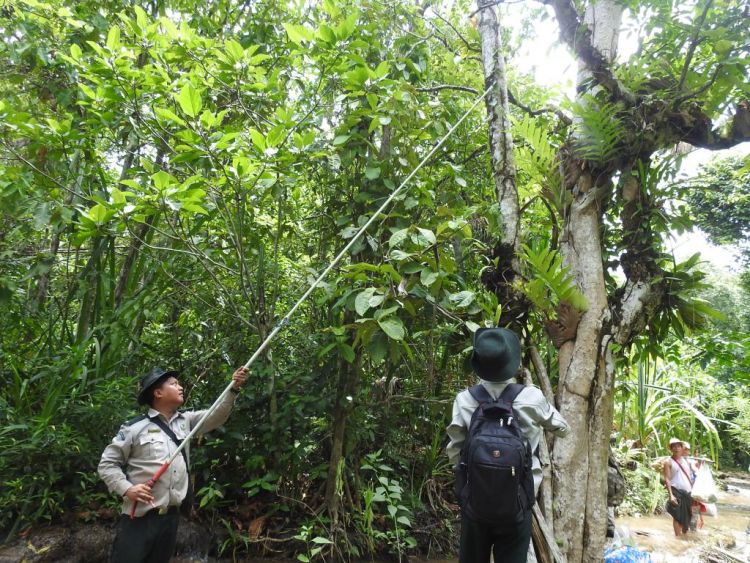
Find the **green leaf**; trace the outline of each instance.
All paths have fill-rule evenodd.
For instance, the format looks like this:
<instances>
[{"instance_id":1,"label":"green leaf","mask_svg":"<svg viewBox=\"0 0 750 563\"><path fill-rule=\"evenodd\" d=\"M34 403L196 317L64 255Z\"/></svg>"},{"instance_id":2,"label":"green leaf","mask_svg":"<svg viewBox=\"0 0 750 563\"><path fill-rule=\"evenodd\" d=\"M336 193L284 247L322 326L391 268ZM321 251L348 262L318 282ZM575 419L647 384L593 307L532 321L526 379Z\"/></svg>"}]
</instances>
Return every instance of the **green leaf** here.
<instances>
[{"instance_id":1,"label":"green leaf","mask_svg":"<svg viewBox=\"0 0 750 563\"><path fill-rule=\"evenodd\" d=\"M225 43L225 51L236 61L241 61L244 56L244 49L241 44L236 41L232 39L228 39Z\"/></svg>"},{"instance_id":2,"label":"green leaf","mask_svg":"<svg viewBox=\"0 0 750 563\"><path fill-rule=\"evenodd\" d=\"M97 95L92 88L91 88L87 85L81 82L80 84L79 82L79 87L84 94L88 97L92 99L96 99Z\"/></svg>"},{"instance_id":3,"label":"green leaf","mask_svg":"<svg viewBox=\"0 0 750 563\"><path fill-rule=\"evenodd\" d=\"M285 23L282 23L287 33L290 40L294 43L301 45L303 41L312 41L314 38L314 33L305 26Z\"/></svg>"},{"instance_id":4,"label":"green leaf","mask_svg":"<svg viewBox=\"0 0 750 563\"><path fill-rule=\"evenodd\" d=\"M409 519L405 516L401 515L403 516L399 516L396 520L397 522L404 525L408 527L411 527L411 523Z\"/></svg>"},{"instance_id":5,"label":"green leaf","mask_svg":"<svg viewBox=\"0 0 750 563\"><path fill-rule=\"evenodd\" d=\"M389 240L389 247L393 248L401 244L408 236L409 228L404 228L392 234Z\"/></svg>"},{"instance_id":6,"label":"green leaf","mask_svg":"<svg viewBox=\"0 0 750 563\"><path fill-rule=\"evenodd\" d=\"M373 180L379 177L382 170L378 167L367 167L365 171L365 175L367 179Z\"/></svg>"},{"instance_id":7,"label":"green leaf","mask_svg":"<svg viewBox=\"0 0 750 563\"><path fill-rule=\"evenodd\" d=\"M114 50L118 49L120 46L120 30L118 26L112 26L109 31L107 37L106 45L109 49Z\"/></svg>"},{"instance_id":8,"label":"green leaf","mask_svg":"<svg viewBox=\"0 0 750 563\"><path fill-rule=\"evenodd\" d=\"M146 31L148 27L149 23L149 18L145 11L141 6L135 5L133 8L136 14L136 22L138 26L142 31Z\"/></svg>"},{"instance_id":9,"label":"green leaf","mask_svg":"<svg viewBox=\"0 0 750 563\"><path fill-rule=\"evenodd\" d=\"M88 217L95 223L98 225L104 224L108 219L108 211L106 207L100 204L97 204L90 209L88 213Z\"/></svg>"},{"instance_id":10,"label":"green leaf","mask_svg":"<svg viewBox=\"0 0 750 563\"><path fill-rule=\"evenodd\" d=\"M340 135L336 136L333 142L333 145L336 146L343 144L351 138L351 134L347 134L345 135Z\"/></svg>"},{"instance_id":11,"label":"green leaf","mask_svg":"<svg viewBox=\"0 0 750 563\"><path fill-rule=\"evenodd\" d=\"M185 121L169 109L164 108L154 107L154 112L157 116L163 120L171 121L185 127Z\"/></svg>"},{"instance_id":12,"label":"green leaf","mask_svg":"<svg viewBox=\"0 0 750 563\"><path fill-rule=\"evenodd\" d=\"M74 60L78 61L82 55L82 53L81 48L75 43L71 45L70 50L71 56Z\"/></svg>"},{"instance_id":13,"label":"green leaf","mask_svg":"<svg viewBox=\"0 0 750 563\"><path fill-rule=\"evenodd\" d=\"M378 320L378 324L385 334L387 334L389 338L399 341L403 340L405 334L405 330L402 321L395 317L390 317Z\"/></svg>"},{"instance_id":14,"label":"green leaf","mask_svg":"<svg viewBox=\"0 0 750 563\"><path fill-rule=\"evenodd\" d=\"M250 134L253 144L263 153L266 149L266 143L265 136L261 133L255 129L250 129Z\"/></svg>"},{"instance_id":15,"label":"green leaf","mask_svg":"<svg viewBox=\"0 0 750 563\"><path fill-rule=\"evenodd\" d=\"M202 100L200 94L191 83L187 83L176 97L176 98L181 108L185 114L191 117L196 117L200 112L202 108Z\"/></svg>"},{"instance_id":16,"label":"green leaf","mask_svg":"<svg viewBox=\"0 0 750 563\"><path fill-rule=\"evenodd\" d=\"M354 351L352 347L347 344L343 343L338 343L337 347L340 352L346 361L351 365L354 361L356 356Z\"/></svg>"},{"instance_id":17,"label":"green leaf","mask_svg":"<svg viewBox=\"0 0 750 563\"><path fill-rule=\"evenodd\" d=\"M359 293L355 299L355 310L359 316L363 316L371 307L370 300L376 292L376 288L368 288L363 291Z\"/></svg>"},{"instance_id":18,"label":"green leaf","mask_svg":"<svg viewBox=\"0 0 750 563\"><path fill-rule=\"evenodd\" d=\"M388 350L388 340L382 333L378 332L370 340L367 347L373 362L379 362L385 358Z\"/></svg>"},{"instance_id":19,"label":"green leaf","mask_svg":"<svg viewBox=\"0 0 750 563\"><path fill-rule=\"evenodd\" d=\"M176 179L165 171L161 170L151 176L153 183L157 190L161 192L165 190L170 184L176 183Z\"/></svg>"},{"instance_id":20,"label":"green leaf","mask_svg":"<svg viewBox=\"0 0 750 563\"><path fill-rule=\"evenodd\" d=\"M451 302L458 307L464 308L469 306L474 300L475 296L474 292L466 290L452 295L448 298Z\"/></svg>"},{"instance_id":21,"label":"green leaf","mask_svg":"<svg viewBox=\"0 0 750 563\"><path fill-rule=\"evenodd\" d=\"M332 544L333 542L327 538L317 536L319 537L312 538L312 542L318 544L324 544L329 545L327 544Z\"/></svg>"},{"instance_id":22,"label":"green leaf","mask_svg":"<svg viewBox=\"0 0 750 563\"><path fill-rule=\"evenodd\" d=\"M418 228L419 233L422 235L429 245L433 245L437 242L435 234L429 229Z\"/></svg>"},{"instance_id":23,"label":"green leaf","mask_svg":"<svg viewBox=\"0 0 750 563\"><path fill-rule=\"evenodd\" d=\"M318 30L316 35L322 40L328 43L332 44L336 42L336 36L334 31L328 26L322 23Z\"/></svg>"},{"instance_id":24,"label":"green leaf","mask_svg":"<svg viewBox=\"0 0 750 563\"><path fill-rule=\"evenodd\" d=\"M428 268L424 268L421 272L420 277L420 281L425 287L429 287L435 283L439 277L439 273L435 272Z\"/></svg>"}]
</instances>

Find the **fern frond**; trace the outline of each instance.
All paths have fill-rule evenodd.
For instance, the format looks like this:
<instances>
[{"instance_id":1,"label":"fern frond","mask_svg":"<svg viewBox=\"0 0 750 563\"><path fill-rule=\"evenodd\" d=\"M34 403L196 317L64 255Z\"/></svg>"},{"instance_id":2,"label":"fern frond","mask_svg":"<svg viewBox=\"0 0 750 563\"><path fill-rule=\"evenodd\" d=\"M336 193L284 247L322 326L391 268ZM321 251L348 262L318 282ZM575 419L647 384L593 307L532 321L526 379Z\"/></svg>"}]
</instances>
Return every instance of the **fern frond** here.
<instances>
[{"instance_id":1,"label":"fern frond","mask_svg":"<svg viewBox=\"0 0 750 563\"><path fill-rule=\"evenodd\" d=\"M557 251L546 247L536 249L528 245L523 246L522 258L532 271L531 281L525 284L522 289L532 302L540 308L545 310L556 304L550 301L547 292L551 293L557 303L566 302L580 311L585 311L588 307L587 301L576 285L575 280L568 267L563 264L563 260Z\"/></svg>"},{"instance_id":2,"label":"fern frond","mask_svg":"<svg viewBox=\"0 0 750 563\"><path fill-rule=\"evenodd\" d=\"M573 144L576 154L582 159L596 162L604 162L610 159L616 152L623 135L622 119L619 115L621 108L620 104L615 103L601 102L592 96L585 96L582 100L573 103L572 107L576 117L574 121Z\"/></svg>"}]
</instances>

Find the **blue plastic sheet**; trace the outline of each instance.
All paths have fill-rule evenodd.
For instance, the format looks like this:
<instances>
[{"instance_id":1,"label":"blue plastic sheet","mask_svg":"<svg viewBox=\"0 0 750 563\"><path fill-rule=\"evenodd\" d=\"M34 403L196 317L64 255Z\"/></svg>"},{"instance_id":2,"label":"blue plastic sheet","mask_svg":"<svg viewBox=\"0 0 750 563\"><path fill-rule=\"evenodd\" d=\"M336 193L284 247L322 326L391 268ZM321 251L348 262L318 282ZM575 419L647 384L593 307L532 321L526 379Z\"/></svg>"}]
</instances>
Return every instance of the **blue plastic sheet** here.
<instances>
[{"instance_id":1,"label":"blue plastic sheet","mask_svg":"<svg viewBox=\"0 0 750 563\"><path fill-rule=\"evenodd\" d=\"M651 558L649 553L630 546L623 545L618 547L613 547L606 550L604 559L605 563L651 563Z\"/></svg>"}]
</instances>

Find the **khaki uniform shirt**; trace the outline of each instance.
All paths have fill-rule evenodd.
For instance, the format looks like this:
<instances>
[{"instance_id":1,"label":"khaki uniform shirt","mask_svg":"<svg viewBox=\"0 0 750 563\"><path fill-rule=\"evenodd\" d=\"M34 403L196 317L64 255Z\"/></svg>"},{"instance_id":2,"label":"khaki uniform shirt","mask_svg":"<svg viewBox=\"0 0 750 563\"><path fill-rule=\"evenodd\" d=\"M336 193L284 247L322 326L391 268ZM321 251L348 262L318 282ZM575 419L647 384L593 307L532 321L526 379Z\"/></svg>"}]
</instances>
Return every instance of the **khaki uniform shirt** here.
<instances>
[{"instance_id":1,"label":"khaki uniform shirt","mask_svg":"<svg viewBox=\"0 0 750 563\"><path fill-rule=\"evenodd\" d=\"M178 439L184 439L207 411L178 412L169 420L153 408L149 408L147 417L122 426L112 441L104 450L98 468L98 473L110 491L123 497L122 514L130 514L133 502L124 495L131 486L147 482L163 465L178 446L152 419L158 416L167 423ZM160 508L179 506L186 496L188 488L188 472L183 455L179 454L153 487L154 505ZM236 394L230 391L201 427L202 434L222 425L229 418ZM137 503L135 516L142 516L154 507L148 504ZM184 448L189 457L189 444Z\"/></svg>"},{"instance_id":2,"label":"khaki uniform shirt","mask_svg":"<svg viewBox=\"0 0 750 563\"><path fill-rule=\"evenodd\" d=\"M530 444L532 454L532 470L536 492L542 482L542 465L549 465L549 459L540 460L538 450L543 430L547 430L560 437L567 435L570 429L567 423L557 410L547 401L540 389L534 386L526 386L518 395L513 403L513 408L516 412L520 428ZM472 415L479 403L473 398L467 389L457 394L453 407L452 420L447 430L450 440L446 450L451 464L456 467L470 424ZM516 383L515 378L501 382L479 381L494 399L497 399L509 383Z\"/></svg>"}]
</instances>

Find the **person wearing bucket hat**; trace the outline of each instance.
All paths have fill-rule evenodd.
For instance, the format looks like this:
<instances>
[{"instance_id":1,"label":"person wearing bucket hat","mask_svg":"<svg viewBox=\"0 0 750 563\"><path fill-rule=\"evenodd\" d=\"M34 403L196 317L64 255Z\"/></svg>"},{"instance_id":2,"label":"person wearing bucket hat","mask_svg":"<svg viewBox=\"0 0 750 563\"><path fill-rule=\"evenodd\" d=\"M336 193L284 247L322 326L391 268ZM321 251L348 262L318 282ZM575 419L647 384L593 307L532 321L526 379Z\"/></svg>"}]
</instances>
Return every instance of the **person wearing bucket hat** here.
<instances>
[{"instance_id":1,"label":"person wearing bucket hat","mask_svg":"<svg viewBox=\"0 0 750 563\"><path fill-rule=\"evenodd\" d=\"M672 454L665 464L663 470L666 489L669 495L669 499L666 505L666 511L673 517L673 529L676 537L681 537L689 531L692 518L692 500L691 496L693 481L690 465L684 457L685 449L685 442L673 436L669 441L669 448Z\"/></svg>"},{"instance_id":2,"label":"person wearing bucket hat","mask_svg":"<svg viewBox=\"0 0 750 563\"><path fill-rule=\"evenodd\" d=\"M453 404L452 419L447 429L449 440L446 452L456 473L458 495L462 505L459 563L489 563L492 553L495 561L526 563L531 533L531 511L529 506L521 522L500 525L478 520L469 515L464 502L468 496L465 490L466 470L464 462L464 449L473 420L478 407L491 401L506 400L512 405L512 414L531 453L531 472L533 479L533 496L537 492L542 480L542 463L548 465L548 461L539 458L539 445L544 429L560 437L568 434L569 426L557 410L548 402L538 387L517 385L516 377L521 363L521 346L517 334L509 329L497 328L479 328L475 333L470 361L472 369L479 378L479 384L458 393ZM493 451L493 455L499 456L501 452ZM516 494L509 490L507 495Z\"/></svg>"},{"instance_id":3,"label":"person wearing bucket hat","mask_svg":"<svg viewBox=\"0 0 750 563\"><path fill-rule=\"evenodd\" d=\"M161 478L150 488L147 483L208 411L178 411L184 400L183 390L176 371L155 367L141 377L137 398L138 403L149 407L145 413L125 423L103 453L97 470L110 491L118 494L123 500L110 560L116 563L162 562L169 561L175 548L180 506L189 495L189 478L188 474L189 444L182 451L182 455L175 458ZM242 366L233 373L233 386L215 410L209 414L198 433L204 433L221 426L228 418L237 395L246 379L247 369ZM132 520L130 514L134 503L136 507Z\"/></svg>"}]
</instances>

